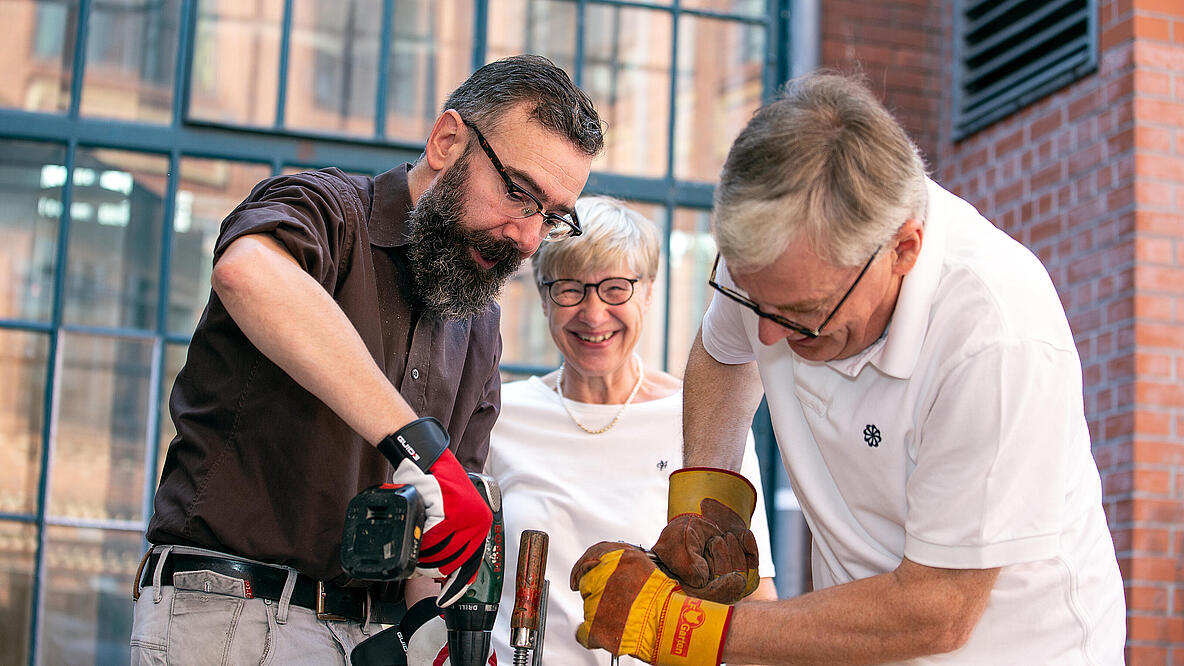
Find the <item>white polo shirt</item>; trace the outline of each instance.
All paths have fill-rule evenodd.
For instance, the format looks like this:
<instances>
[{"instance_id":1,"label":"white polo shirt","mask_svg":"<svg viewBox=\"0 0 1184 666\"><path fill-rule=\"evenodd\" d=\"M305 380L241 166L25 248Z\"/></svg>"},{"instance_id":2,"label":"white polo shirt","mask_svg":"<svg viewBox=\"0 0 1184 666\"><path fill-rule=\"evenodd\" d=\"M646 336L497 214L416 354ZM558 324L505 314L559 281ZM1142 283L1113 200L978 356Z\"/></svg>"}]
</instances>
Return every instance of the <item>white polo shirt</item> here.
<instances>
[{"instance_id":1,"label":"white polo shirt","mask_svg":"<svg viewBox=\"0 0 1184 666\"><path fill-rule=\"evenodd\" d=\"M887 334L857 356L823 364L798 358L784 341L767 347L758 341L756 314L726 298L715 297L703 321L703 345L714 358L729 365L757 360L783 460L813 536L813 576L816 589L893 571L904 557L924 565L946 568L1002 568L986 610L966 646L952 653L914 660L918 664L1121 664L1125 629L1123 588L1101 502L1101 488L1084 415L1080 361L1061 303L1045 269L1032 253L981 217L974 208L930 181L928 214L919 259L905 278ZM718 271L722 282L731 283L726 270Z\"/></svg>"}]
</instances>

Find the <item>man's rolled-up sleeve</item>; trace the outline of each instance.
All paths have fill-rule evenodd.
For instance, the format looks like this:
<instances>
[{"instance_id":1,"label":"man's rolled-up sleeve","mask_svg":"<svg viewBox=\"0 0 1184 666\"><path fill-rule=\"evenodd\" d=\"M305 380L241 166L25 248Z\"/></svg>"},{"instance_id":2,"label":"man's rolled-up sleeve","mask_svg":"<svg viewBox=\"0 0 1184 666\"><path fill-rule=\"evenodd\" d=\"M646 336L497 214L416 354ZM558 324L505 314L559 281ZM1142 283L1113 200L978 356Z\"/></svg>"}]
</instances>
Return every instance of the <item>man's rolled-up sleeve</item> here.
<instances>
[{"instance_id":1,"label":"man's rolled-up sleeve","mask_svg":"<svg viewBox=\"0 0 1184 666\"><path fill-rule=\"evenodd\" d=\"M272 236L291 254L300 266L332 294L344 266L339 264L349 253L357 233L358 201L355 193L341 180L323 172L310 172L276 177L259 183L247 198L224 219L214 250L215 264L232 242L246 235L265 234Z\"/></svg>"}]
</instances>

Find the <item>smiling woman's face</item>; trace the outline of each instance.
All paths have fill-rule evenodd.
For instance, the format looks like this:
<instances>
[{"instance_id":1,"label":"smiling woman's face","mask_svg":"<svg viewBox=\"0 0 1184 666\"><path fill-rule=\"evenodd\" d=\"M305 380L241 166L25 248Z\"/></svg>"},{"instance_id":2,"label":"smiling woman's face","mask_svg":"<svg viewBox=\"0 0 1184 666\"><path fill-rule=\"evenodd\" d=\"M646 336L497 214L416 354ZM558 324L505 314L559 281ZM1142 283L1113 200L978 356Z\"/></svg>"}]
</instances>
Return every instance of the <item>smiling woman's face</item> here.
<instances>
[{"instance_id":1,"label":"smiling woman's face","mask_svg":"<svg viewBox=\"0 0 1184 666\"><path fill-rule=\"evenodd\" d=\"M550 333L568 368L565 372L565 384L573 373L585 377L605 377L629 365L631 356L639 340L652 295L652 279L641 279L635 285L633 296L622 305L607 305L600 298L594 289L588 289L584 300L576 306L562 307L554 303L544 290L542 294L543 309L548 319ZM577 275L557 275L556 279L570 279L585 283L595 283L611 277L639 278L638 273L623 262L618 265Z\"/></svg>"}]
</instances>

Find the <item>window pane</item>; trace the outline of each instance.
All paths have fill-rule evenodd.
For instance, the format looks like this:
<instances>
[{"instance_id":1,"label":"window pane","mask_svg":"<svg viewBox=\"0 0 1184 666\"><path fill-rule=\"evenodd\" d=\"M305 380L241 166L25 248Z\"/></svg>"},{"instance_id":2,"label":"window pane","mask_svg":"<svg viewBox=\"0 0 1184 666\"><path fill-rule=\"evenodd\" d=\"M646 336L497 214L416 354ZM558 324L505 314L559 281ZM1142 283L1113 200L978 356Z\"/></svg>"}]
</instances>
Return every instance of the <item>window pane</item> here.
<instances>
[{"instance_id":1,"label":"window pane","mask_svg":"<svg viewBox=\"0 0 1184 666\"><path fill-rule=\"evenodd\" d=\"M271 175L268 165L231 162L224 160L183 157L180 162L180 172L173 217L173 231L170 267L168 332L187 335L193 331L209 297L213 249L222 219L248 195L255 184Z\"/></svg>"},{"instance_id":2,"label":"window pane","mask_svg":"<svg viewBox=\"0 0 1184 666\"><path fill-rule=\"evenodd\" d=\"M37 543L37 531L34 525L4 521L0 521L0 644L3 648L0 660L6 664L24 664L28 662L30 624L32 615L32 589L35 570L35 554Z\"/></svg>"},{"instance_id":3,"label":"window pane","mask_svg":"<svg viewBox=\"0 0 1184 666\"><path fill-rule=\"evenodd\" d=\"M698 9L718 12L758 16L765 13L767 0L681 0L680 6L685 9Z\"/></svg>"},{"instance_id":4,"label":"window pane","mask_svg":"<svg viewBox=\"0 0 1184 666\"><path fill-rule=\"evenodd\" d=\"M672 25L670 13L630 8L594 5L587 8L583 86L608 126L605 151L597 160L594 169L632 175L659 177L667 171Z\"/></svg>"},{"instance_id":5,"label":"window pane","mask_svg":"<svg viewBox=\"0 0 1184 666\"><path fill-rule=\"evenodd\" d=\"M152 342L63 333L60 352L62 356L58 386L60 410L57 416L55 444L51 459L48 513L56 517L123 520L142 519L142 497L144 490L144 459L149 401Z\"/></svg>"},{"instance_id":6,"label":"window pane","mask_svg":"<svg viewBox=\"0 0 1184 666\"><path fill-rule=\"evenodd\" d=\"M170 123L179 31L180 0L107 0L91 4L90 23L87 38L87 56L81 103L82 114L163 123Z\"/></svg>"},{"instance_id":7,"label":"window pane","mask_svg":"<svg viewBox=\"0 0 1184 666\"><path fill-rule=\"evenodd\" d=\"M643 333L636 350L648 367L655 368L663 368L663 349L666 337L665 324L666 282L665 274L669 267L664 244L659 259L659 269L653 285L653 292L651 304L645 316ZM629 206L639 212L653 222L658 228L660 233L664 235L667 216L665 206L635 202L626 202ZM683 368L679 367L675 374L681 376Z\"/></svg>"},{"instance_id":8,"label":"window pane","mask_svg":"<svg viewBox=\"0 0 1184 666\"><path fill-rule=\"evenodd\" d=\"M52 314L59 219L62 209L62 191L66 178L64 148L53 144L0 140L0 202L0 234L5 239L0 248L0 318L48 322Z\"/></svg>"},{"instance_id":9,"label":"window pane","mask_svg":"<svg viewBox=\"0 0 1184 666\"><path fill-rule=\"evenodd\" d=\"M501 363L537 366L558 366L559 356L550 336L529 262L525 262L518 273L506 283L499 300L501 307L501 329L503 344Z\"/></svg>"},{"instance_id":10,"label":"window pane","mask_svg":"<svg viewBox=\"0 0 1184 666\"><path fill-rule=\"evenodd\" d=\"M0 395L7 396L0 404L0 509L2 513L36 513L40 470L41 446L46 381L48 365L48 337L44 334L0 329Z\"/></svg>"},{"instance_id":11,"label":"window pane","mask_svg":"<svg viewBox=\"0 0 1184 666\"><path fill-rule=\"evenodd\" d=\"M380 0L292 0L293 18L288 67L285 127L325 133L338 133L369 137L373 136L378 72L377 59L382 10Z\"/></svg>"},{"instance_id":12,"label":"window pane","mask_svg":"<svg viewBox=\"0 0 1184 666\"><path fill-rule=\"evenodd\" d=\"M472 0L459 0L443 3L432 0L394 0L386 108L386 136L419 143L426 139L448 93L464 81L471 69L473 36Z\"/></svg>"},{"instance_id":13,"label":"window pane","mask_svg":"<svg viewBox=\"0 0 1184 666\"><path fill-rule=\"evenodd\" d=\"M766 32L764 27L685 15L680 21L679 54L675 138L675 178L714 182L717 178L732 142L760 104ZM699 48L703 44L711 44L712 48Z\"/></svg>"},{"instance_id":14,"label":"window pane","mask_svg":"<svg viewBox=\"0 0 1184 666\"><path fill-rule=\"evenodd\" d=\"M162 156L111 150L79 148L75 166L63 318L66 323L98 326L154 329L156 325L163 203L168 173L168 160Z\"/></svg>"},{"instance_id":15,"label":"window pane","mask_svg":"<svg viewBox=\"0 0 1184 666\"><path fill-rule=\"evenodd\" d=\"M190 85L188 117L192 118L235 125L271 126L275 123L281 25L283 0L256 0L249 2L234 0L198 0L197 20Z\"/></svg>"},{"instance_id":16,"label":"window pane","mask_svg":"<svg viewBox=\"0 0 1184 666\"><path fill-rule=\"evenodd\" d=\"M570 75L574 74L574 56L576 40L577 4L563 0L503 0L489 5L487 62L520 53L528 53L546 56Z\"/></svg>"},{"instance_id":17,"label":"window pane","mask_svg":"<svg viewBox=\"0 0 1184 666\"><path fill-rule=\"evenodd\" d=\"M677 209L670 239L670 251L671 289L668 363L672 373L681 376L684 370L689 351L713 291L706 283L716 250L714 240L710 234L710 211L694 209Z\"/></svg>"},{"instance_id":18,"label":"window pane","mask_svg":"<svg viewBox=\"0 0 1184 666\"><path fill-rule=\"evenodd\" d=\"M48 526L47 533L44 614L39 625L39 662L49 664L125 664L130 662L129 640L133 607L130 599L133 578L141 556L142 538L140 533L54 526Z\"/></svg>"},{"instance_id":19,"label":"window pane","mask_svg":"<svg viewBox=\"0 0 1184 666\"><path fill-rule=\"evenodd\" d=\"M0 0L0 25L4 26L5 48L0 49L0 70L3 74L3 83L0 87L0 106L32 111L59 112L69 109L71 77L78 12L78 0Z\"/></svg>"}]
</instances>

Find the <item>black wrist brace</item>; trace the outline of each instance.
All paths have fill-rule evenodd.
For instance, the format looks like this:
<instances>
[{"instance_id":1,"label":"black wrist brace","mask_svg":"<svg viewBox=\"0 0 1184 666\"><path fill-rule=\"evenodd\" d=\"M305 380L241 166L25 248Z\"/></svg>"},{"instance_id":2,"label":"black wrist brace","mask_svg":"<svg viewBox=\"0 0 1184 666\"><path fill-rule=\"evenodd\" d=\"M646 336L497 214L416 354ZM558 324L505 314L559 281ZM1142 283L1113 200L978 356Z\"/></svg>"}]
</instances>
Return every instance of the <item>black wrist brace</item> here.
<instances>
[{"instance_id":1,"label":"black wrist brace","mask_svg":"<svg viewBox=\"0 0 1184 666\"><path fill-rule=\"evenodd\" d=\"M448 433L437 419L429 416L414 420L379 442L376 448L397 468L403 460L409 460L426 474L429 470L448 447L450 440Z\"/></svg>"}]
</instances>

